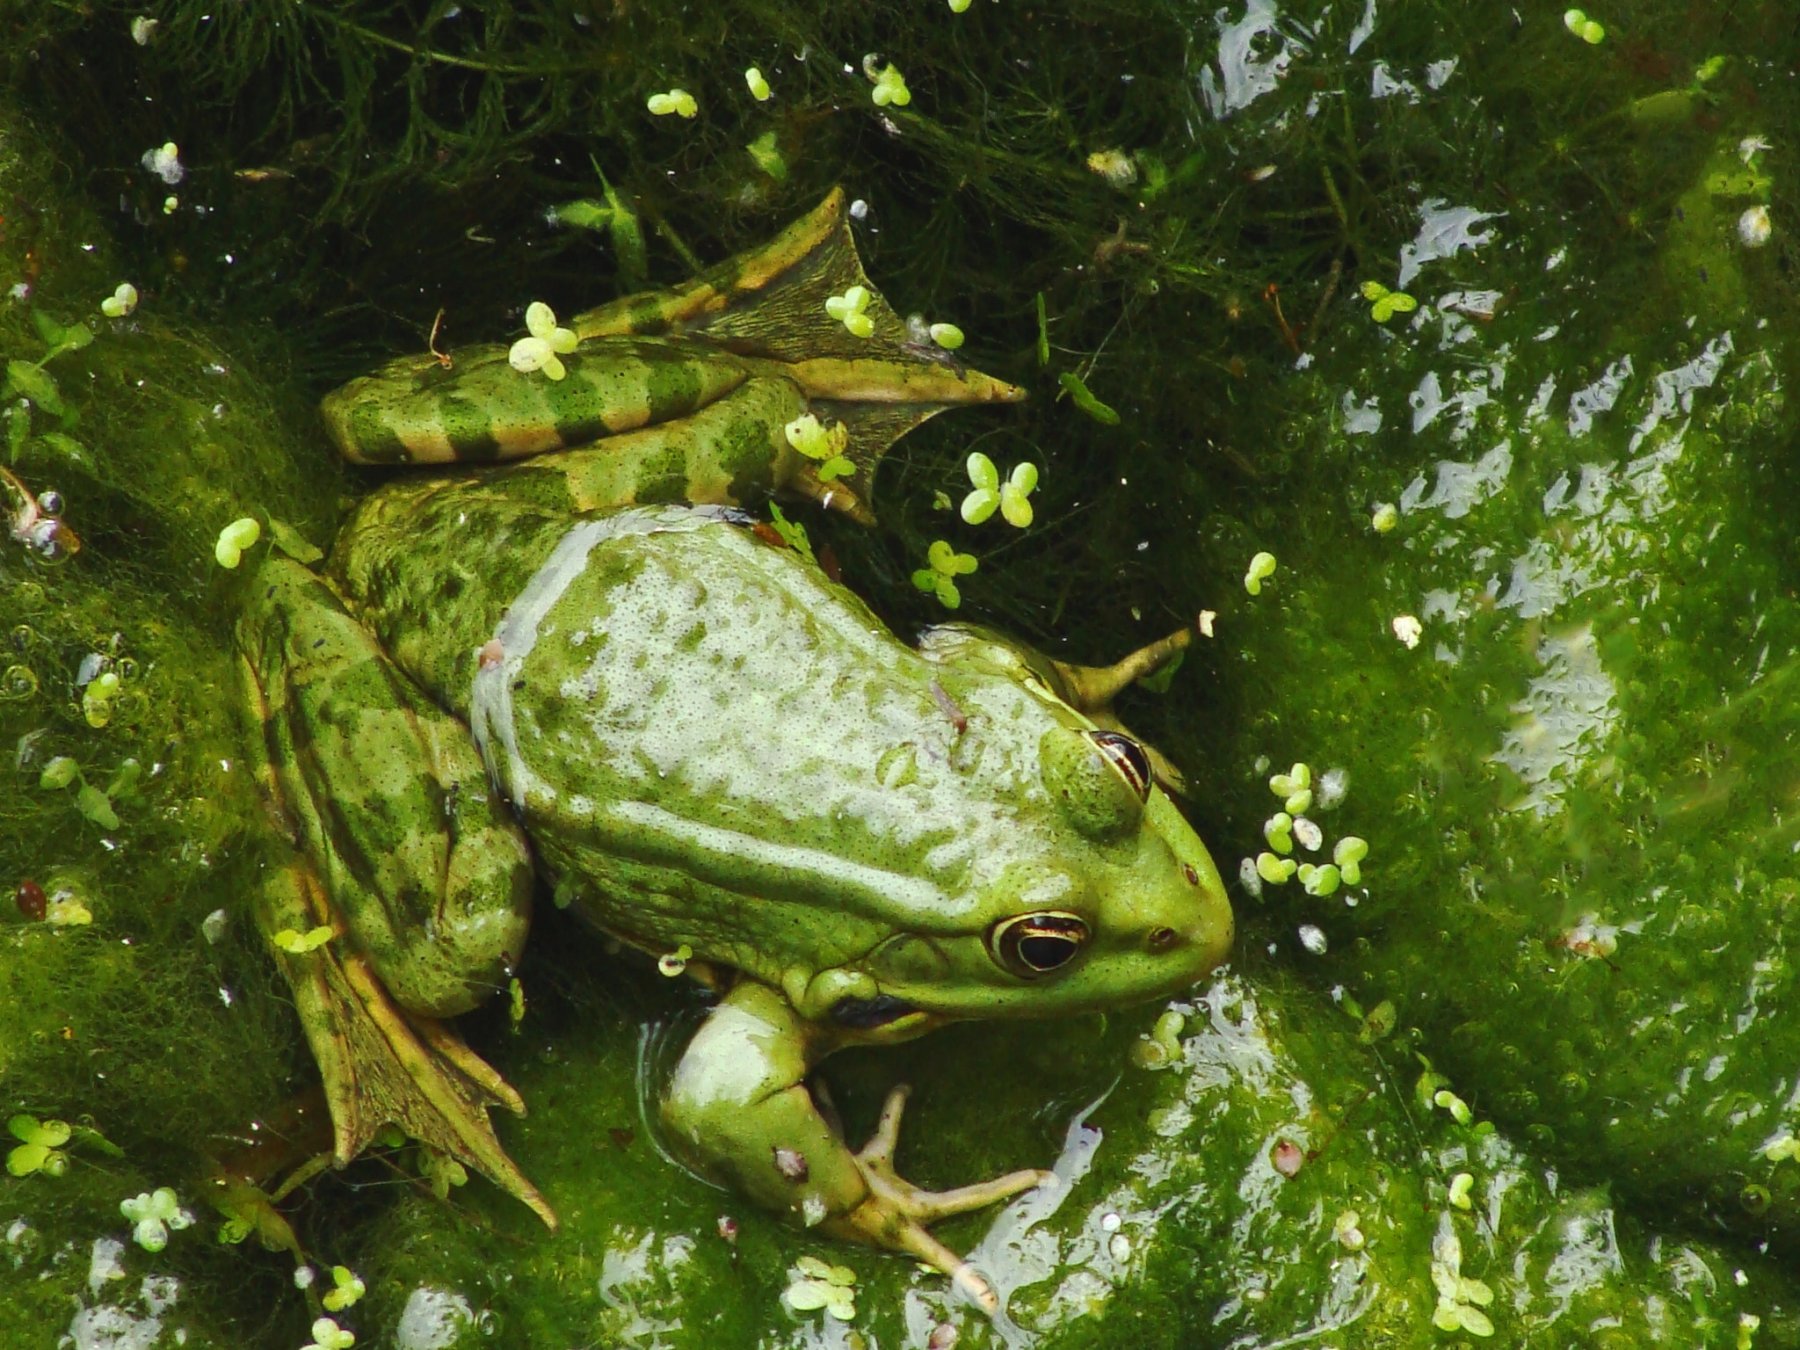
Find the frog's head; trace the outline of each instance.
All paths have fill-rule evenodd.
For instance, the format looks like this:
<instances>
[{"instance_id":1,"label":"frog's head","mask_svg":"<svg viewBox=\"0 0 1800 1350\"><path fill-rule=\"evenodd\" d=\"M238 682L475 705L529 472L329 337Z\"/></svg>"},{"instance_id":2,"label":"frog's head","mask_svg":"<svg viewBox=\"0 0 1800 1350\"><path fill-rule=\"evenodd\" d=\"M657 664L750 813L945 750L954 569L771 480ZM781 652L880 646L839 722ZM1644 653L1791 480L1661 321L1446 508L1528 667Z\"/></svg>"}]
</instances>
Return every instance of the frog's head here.
<instances>
[{"instance_id":1,"label":"frog's head","mask_svg":"<svg viewBox=\"0 0 1800 1350\"><path fill-rule=\"evenodd\" d=\"M1154 782L1146 749L1123 733L1091 726L1078 716L1057 719L1039 737L1036 755L1041 791L1030 794L1037 809L1015 815L1008 844L987 850L956 910L955 927L895 934L871 952L867 968L888 1000L949 1017L1046 1016L1098 1010L1174 995L1196 983L1227 956L1234 922L1220 877L1205 847L1166 793Z\"/></svg>"}]
</instances>

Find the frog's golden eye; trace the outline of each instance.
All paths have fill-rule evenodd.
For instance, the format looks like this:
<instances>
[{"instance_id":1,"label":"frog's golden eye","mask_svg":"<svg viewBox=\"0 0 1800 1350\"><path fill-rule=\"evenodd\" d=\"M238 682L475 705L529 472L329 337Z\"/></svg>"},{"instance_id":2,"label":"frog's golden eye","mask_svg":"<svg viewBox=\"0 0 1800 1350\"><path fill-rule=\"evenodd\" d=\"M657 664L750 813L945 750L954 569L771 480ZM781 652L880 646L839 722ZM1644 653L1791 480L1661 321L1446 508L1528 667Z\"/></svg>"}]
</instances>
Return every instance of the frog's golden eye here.
<instances>
[{"instance_id":1,"label":"frog's golden eye","mask_svg":"<svg viewBox=\"0 0 1800 1350\"><path fill-rule=\"evenodd\" d=\"M990 947L996 958L1008 971L1023 978L1031 979L1065 967L1088 942L1089 933L1086 923L1074 915L1051 912L1038 912L1015 916L997 923L990 932Z\"/></svg>"},{"instance_id":2,"label":"frog's golden eye","mask_svg":"<svg viewBox=\"0 0 1800 1350\"><path fill-rule=\"evenodd\" d=\"M1144 748L1129 736L1114 731L1095 731L1090 733L1091 739L1107 759L1127 781L1140 800L1147 799L1152 781L1152 770Z\"/></svg>"}]
</instances>

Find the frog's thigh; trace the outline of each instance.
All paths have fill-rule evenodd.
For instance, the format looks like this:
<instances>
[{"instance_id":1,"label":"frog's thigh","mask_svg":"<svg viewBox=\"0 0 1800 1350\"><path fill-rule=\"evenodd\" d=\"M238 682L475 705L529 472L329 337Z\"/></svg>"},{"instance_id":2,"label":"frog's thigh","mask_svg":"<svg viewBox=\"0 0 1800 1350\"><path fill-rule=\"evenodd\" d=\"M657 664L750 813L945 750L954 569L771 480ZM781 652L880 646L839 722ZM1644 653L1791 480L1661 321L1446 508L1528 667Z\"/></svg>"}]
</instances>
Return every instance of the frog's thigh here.
<instances>
[{"instance_id":1,"label":"frog's thigh","mask_svg":"<svg viewBox=\"0 0 1800 1350\"><path fill-rule=\"evenodd\" d=\"M807 410L806 398L792 382L778 377L752 377L715 402L675 422L615 434L589 444L539 456L506 471L497 478L519 494L573 510L594 510L633 504L681 503L731 505L762 499L791 479L799 459L785 438L784 427Z\"/></svg>"},{"instance_id":2,"label":"frog's thigh","mask_svg":"<svg viewBox=\"0 0 1800 1350\"><path fill-rule=\"evenodd\" d=\"M662 1105L663 1117L688 1159L709 1175L732 1184L759 1203L809 1226L850 1212L868 1196L868 1188L849 1149L820 1114L804 1081L817 1054L809 1028L776 990L751 981L743 981L711 1013L678 1064Z\"/></svg>"},{"instance_id":3,"label":"frog's thigh","mask_svg":"<svg viewBox=\"0 0 1800 1350\"><path fill-rule=\"evenodd\" d=\"M412 1011L440 1018L473 1008L502 984L522 951L528 925L532 867L525 839L490 786L484 765L461 723L437 707L392 663L319 578L286 559L274 558L262 565L237 638L262 693L266 750L286 809L330 892L333 909L399 1004Z\"/></svg>"}]
</instances>

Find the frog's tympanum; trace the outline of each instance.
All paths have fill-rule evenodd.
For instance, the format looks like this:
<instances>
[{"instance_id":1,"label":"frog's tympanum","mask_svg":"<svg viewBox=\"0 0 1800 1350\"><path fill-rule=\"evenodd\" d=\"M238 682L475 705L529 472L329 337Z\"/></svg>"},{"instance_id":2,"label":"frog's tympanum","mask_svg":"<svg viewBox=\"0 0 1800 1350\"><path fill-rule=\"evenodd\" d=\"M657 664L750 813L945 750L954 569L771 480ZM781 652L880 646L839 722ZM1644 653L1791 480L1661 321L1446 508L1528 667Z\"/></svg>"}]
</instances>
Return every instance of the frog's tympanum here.
<instances>
[{"instance_id":1,"label":"frog's tympanum","mask_svg":"<svg viewBox=\"0 0 1800 1350\"><path fill-rule=\"evenodd\" d=\"M1181 633L1108 668L1070 667L971 626L940 626L906 646L854 596L737 509L781 492L865 519L878 458L899 435L951 404L1014 401L1022 393L920 342L871 288L867 338L828 316L824 299L866 283L836 194L769 244L672 290L630 297L578 317L564 379L513 370L502 346L399 361L327 398L324 417L345 455L362 462L482 466L396 479L359 505L320 573L271 554L251 580L238 645L266 759L262 785L295 850L260 899L266 931L333 935L320 945L272 942L322 1072L342 1163L389 1124L483 1172L554 1224L552 1209L499 1146L486 1117L491 1104L523 1110L519 1097L445 1022L504 989L524 950L535 877L606 934L653 957L680 954L718 998L675 1070L661 1107L668 1136L695 1166L796 1221L931 1262L991 1306L987 1285L927 1228L1040 1183L1033 1170L938 1194L909 1185L892 1166L904 1090L894 1091L871 1143L849 1148L807 1087L814 1066L840 1047L898 1042L957 1020L1074 1015L1176 994L1224 958L1233 922L1214 863L1157 781L1167 767L1110 716L1112 695L1185 644ZM808 412L837 437L855 472L826 482L783 430Z\"/></svg>"}]
</instances>

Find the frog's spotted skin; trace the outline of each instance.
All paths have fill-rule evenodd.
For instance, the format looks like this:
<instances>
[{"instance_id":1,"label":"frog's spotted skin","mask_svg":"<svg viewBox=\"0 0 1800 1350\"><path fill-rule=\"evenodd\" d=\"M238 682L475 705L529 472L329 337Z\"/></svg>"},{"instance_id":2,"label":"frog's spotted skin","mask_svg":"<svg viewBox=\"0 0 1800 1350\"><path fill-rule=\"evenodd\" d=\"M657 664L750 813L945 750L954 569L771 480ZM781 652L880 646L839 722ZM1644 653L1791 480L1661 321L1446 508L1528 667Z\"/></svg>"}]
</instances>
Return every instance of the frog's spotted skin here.
<instances>
[{"instance_id":1,"label":"frog's spotted skin","mask_svg":"<svg viewBox=\"0 0 1800 1350\"><path fill-rule=\"evenodd\" d=\"M322 575L271 557L252 580L238 642L265 757L263 788L297 851L271 874L259 915L266 929L331 927L334 940L305 955L277 951L326 1083L341 1160L355 1156L387 1122L490 1175L554 1224L554 1214L497 1143L486 1108L523 1104L441 1021L503 985L522 951L533 863L581 915L651 957L687 948L687 969L722 996L680 1061L662 1107L671 1140L693 1163L775 1210L833 1235L903 1250L950 1273L988 1307L994 1296L928 1226L1039 1183L1032 1170L938 1195L910 1186L891 1165L903 1093L868 1147L853 1153L817 1108L805 1083L819 1060L845 1045L899 1041L956 1020L1094 1011L1184 990L1226 955L1232 918L1207 851L1152 778L1157 760L1110 717L1111 695L1186 644L1182 633L1104 670L1063 666L982 630L943 627L912 649L812 564L745 527L733 504L796 491L866 518L869 476L890 441L948 403L1011 398L1011 386L903 346L899 321L876 296L877 337L865 343L825 317L821 296L864 283L835 197L768 247L672 291L629 299L576 320L586 345L567 360L570 389L511 370L497 350L460 357L451 373L403 362L334 399L328 416L351 454L388 459L537 457L446 477L399 477L364 500L341 533ZM820 485L785 443L784 424L807 409L848 425L859 471L851 484Z\"/></svg>"}]
</instances>

